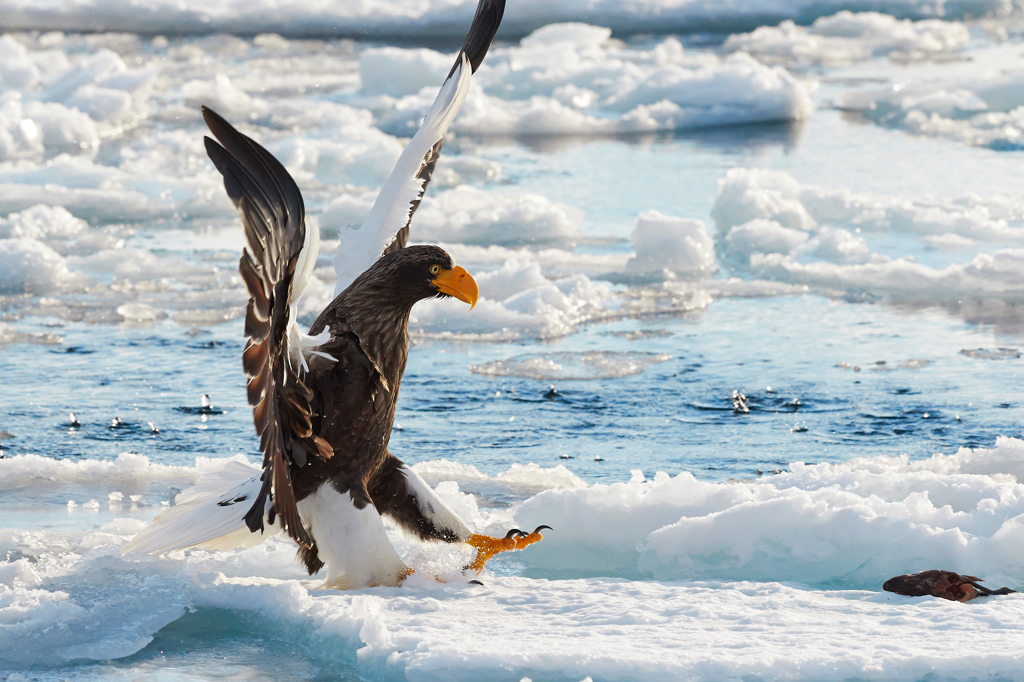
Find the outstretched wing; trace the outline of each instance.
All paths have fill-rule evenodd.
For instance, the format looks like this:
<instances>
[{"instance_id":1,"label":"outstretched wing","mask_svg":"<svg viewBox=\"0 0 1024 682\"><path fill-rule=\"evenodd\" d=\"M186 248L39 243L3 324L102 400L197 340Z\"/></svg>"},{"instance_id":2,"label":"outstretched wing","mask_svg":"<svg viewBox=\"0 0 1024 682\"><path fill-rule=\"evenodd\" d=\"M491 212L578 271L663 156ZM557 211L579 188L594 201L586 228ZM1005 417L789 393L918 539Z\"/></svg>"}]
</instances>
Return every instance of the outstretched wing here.
<instances>
[{"instance_id":1,"label":"outstretched wing","mask_svg":"<svg viewBox=\"0 0 1024 682\"><path fill-rule=\"evenodd\" d=\"M381 256L404 247L408 240L410 221L422 198L438 159L448 128L461 108L467 94L472 74L478 69L484 58L502 19L505 0L480 0L466 40L450 72L423 123L403 152L380 192L368 217L358 230L344 231L333 263L338 275L335 296L342 291Z\"/></svg>"},{"instance_id":2,"label":"outstretched wing","mask_svg":"<svg viewBox=\"0 0 1024 682\"><path fill-rule=\"evenodd\" d=\"M273 501L272 521L276 514L287 533L303 546L312 544L298 514L290 473L291 465L305 466L308 453L330 458L333 452L328 444L312 434L310 402L313 394L298 375L302 354L289 346L295 344L293 303L300 296L316 258L315 228L307 230L303 201L299 189L284 167L265 148L239 132L213 111L203 106L203 117L218 142L205 137L207 153L223 176L226 191L240 213L247 244L238 267L250 295L245 322L247 341L242 360L248 378L247 393L264 458L261 491L244 518L250 531L263 530L266 497L270 495Z\"/></svg>"}]
</instances>

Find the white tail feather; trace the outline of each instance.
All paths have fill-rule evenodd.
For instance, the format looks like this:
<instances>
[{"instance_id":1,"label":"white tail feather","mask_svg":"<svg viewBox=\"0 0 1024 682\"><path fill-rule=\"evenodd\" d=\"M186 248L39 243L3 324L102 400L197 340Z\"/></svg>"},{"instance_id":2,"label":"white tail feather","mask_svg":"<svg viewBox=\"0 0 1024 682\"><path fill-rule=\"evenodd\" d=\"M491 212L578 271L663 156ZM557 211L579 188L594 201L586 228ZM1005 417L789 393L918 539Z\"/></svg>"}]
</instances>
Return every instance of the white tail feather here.
<instances>
[{"instance_id":1,"label":"white tail feather","mask_svg":"<svg viewBox=\"0 0 1024 682\"><path fill-rule=\"evenodd\" d=\"M238 462L230 462L223 470L203 476L193 486L178 495L174 506L157 516L153 523L120 548L123 555L132 552L159 554L196 546L220 550L252 547L281 532L279 525L266 523L264 532L251 533L245 524L244 518L261 488L261 470Z\"/></svg>"}]
</instances>

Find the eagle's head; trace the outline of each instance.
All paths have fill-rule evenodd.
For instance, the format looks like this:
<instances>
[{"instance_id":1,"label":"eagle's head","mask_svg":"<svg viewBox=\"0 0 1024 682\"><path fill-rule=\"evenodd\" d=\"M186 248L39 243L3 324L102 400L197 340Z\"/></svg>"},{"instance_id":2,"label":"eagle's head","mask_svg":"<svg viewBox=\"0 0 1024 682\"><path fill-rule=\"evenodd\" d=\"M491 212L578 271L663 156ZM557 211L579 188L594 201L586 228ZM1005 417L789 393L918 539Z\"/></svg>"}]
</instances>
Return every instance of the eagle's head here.
<instances>
[{"instance_id":1,"label":"eagle's head","mask_svg":"<svg viewBox=\"0 0 1024 682\"><path fill-rule=\"evenodd\" d=\"M441 247L429 245L415 245L403 248L384 256L354 281L350 288L359 287L373 288L386 294L388 298L410 306L423 299L453 297L474 307L479 297L477 282L463 267L456 265L452 256Z\"/></svg>"}]
</instances>

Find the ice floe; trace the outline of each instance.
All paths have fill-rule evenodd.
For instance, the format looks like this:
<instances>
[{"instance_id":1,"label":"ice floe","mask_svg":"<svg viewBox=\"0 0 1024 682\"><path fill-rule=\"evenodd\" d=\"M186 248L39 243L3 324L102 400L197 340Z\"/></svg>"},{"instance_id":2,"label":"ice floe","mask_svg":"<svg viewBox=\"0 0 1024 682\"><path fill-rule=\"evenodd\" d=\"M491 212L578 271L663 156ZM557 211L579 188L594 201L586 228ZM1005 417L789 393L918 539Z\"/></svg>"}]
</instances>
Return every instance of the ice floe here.
<instances>
[{"instance_id":1,"label":"ice floe","mask_svg":"<svg viewBox=\"0 0 1024 682\"><path fill-rule=\"evenodd\" d=\"M708 52L687 53L677 38L668 38L649 49L630 48L610 39L611 29L583 24L551 24L523 38L518 47L494 48L474 81L484 90L468 98L454 130L484 135L584 135L662 131L769 121L803 120L811 115L814 108L808 88L781 67L768 67L743 53L720 58ZM423 91L400 98L382 120L382 127L392 133L406 135L415 130L433 98L432 80L423 82ZM361 56L372 61L374 71L401 71L411 57L394 48L385 55L378 51ZM418 49L411 58L422 65L407 72L433 76L442 60Z\"/></svg>"},{"instance_id":2,"label":"ice floe","mask_svg":"<svg viewBox=\"0 0 1024 682\"><path fill-rule=\"evenodd\" d=\"M820 290L869 292L904 302L931 304L1014 304L1024 300L1024 282L1017 271L1024 257L1024 249L1008 248L979 253L967 262L935 267L916 262L912 257L898 257L872 252L862 234L907 233L940 247L968 248L980 241L1015 244L1024 238L1024 205L1020 197L967 195L959 198L881 196L802 184L783 171L756 169L731 169L720 183L720 190L712 211L724 253L748 266L759 277L806 285Z\"/></svg>"},{"instance_id":3,"label":"ice floe","mask_svg":"<svg viewBox=\"0 0 1024 682\"><path fill-rule=\"evenodd\" d=\"M0 79L0 161L63 152L93 152L98 147L102 136L121 132L124 128L135 125L145 117L154 74L146 69L130 69L114 51L102 49L88 55L71 59L61 50L30 50L7 34L0 37L0 59L4 64Z\"/></svg>"},{"instance_id":4,"label":"ice floe","mask_svg":"<svg viewBox=\"0 0 1024 682\"><path fill-rule=\"evenodd\" d=\"M467 559L457 548L422 545L394 532L392 538L405 557L421 570L402 588L373 589L350 594L317 590L294 559L294 544L274 537L254 549L221 553L193 550L162 557L119 555L118 547L145 525L139 518L123 518L86 530L1 530L0 540L0 658L7 667L44 669L77 660L122 658L142 649L163 626L190 610L229 609L242 625L254 616L319 659L350 661L362 674L424 680L514 672L514 676L589 675L609 679L636 679L637 674L713 680L770 672L788 676L838 680L873 674L970 678L979 668L1011 677L1023 662L1014 638L1021 622L1020 596L981 600L971 605L882 594L880 584L893 575L935 566L981 574L991 583L1017 585L1023 569L1024 442L1001 438L993 449L971 449L911 462L906 456L855 459L841 464L791 465L785 473L755 480L712 483L681 475L635 473L629 482L586 485L563 467L516 466L493 477L465 464L439 460L414 467L478 532L543 523L555 526L544 541L515 556L522 577L485 573L482 586L466 585L454 569ZM142 475L190 481L229 460L198 460L195 467L158 467L137 456L119 462L131 472L118 477L113 463L26 457L0 460L0 480L9 486L90 485L100 497ZM498 509L470 491L496 485L520 489L526 499ZM438 584L428 576L454 570L455 584ZM836 642L834 622L842 622L846 639Z\"/></svg>"},{"instance_id":5,"label":"ice floe","mask_svg":"<svg viewBox=\"0 0 1024 682\"><path fill-rule=\"evenodd\" d=\"M884 55L899 61L948 56L966 45L970 36L966 24L935 19L912 21L874 12L857 13L842 11L832 16L819 18L807 27L797 25L792 21L783 22L776 27L762 26L749 33L732 35L724 43L724 50L746 52L766 63L790 66L835 65L846 64Z\"/></svg>"},{"instance_id":6,"label":"ice floe","mask_svg":"<svg viewBox=\"0 0 1024 682\"><path fill-rule=\"evenodd\" d=\"M897 82L884 89L849 91L840 97L836 105L845 110L860 112L869 119L883 125L899 127L916 134L950 139L971 145L1003 151L1018 151L1024 148L1024 72L1018 68L985 75L975 74L968 78L934 79L916 83Z\"/></svg>"}]
</instances>

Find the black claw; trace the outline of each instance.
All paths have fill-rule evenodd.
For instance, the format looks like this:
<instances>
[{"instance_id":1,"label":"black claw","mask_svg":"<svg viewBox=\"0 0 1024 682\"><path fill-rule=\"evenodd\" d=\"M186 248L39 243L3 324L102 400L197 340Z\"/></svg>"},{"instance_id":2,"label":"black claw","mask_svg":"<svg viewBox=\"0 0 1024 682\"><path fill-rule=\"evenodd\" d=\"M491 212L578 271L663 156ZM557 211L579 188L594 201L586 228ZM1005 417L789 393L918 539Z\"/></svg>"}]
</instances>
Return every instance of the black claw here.
<instances>
[{"instance_id":1,"label":"black claw","mask_svg":"<svg viewBox=\"0 0 1024 682\"><path fill-rule=\"evenodd\" d=\"M537 527L533 533L536 534L540 532L540 531L544 529L553 530L550 526L544 525L542 525Z\"/></svg>"},{"instance_id":2,"label":"black claw","mask_svg":"<svg viewBox=\"0 0 1024 682\"><path fill-rule=\"evenodd\" d=\"M505 539L509 539L513 537L513 536L517 534L521 537L527 535L519 529L513 528L506 534Z\"/></svg>"}]
</instances>

